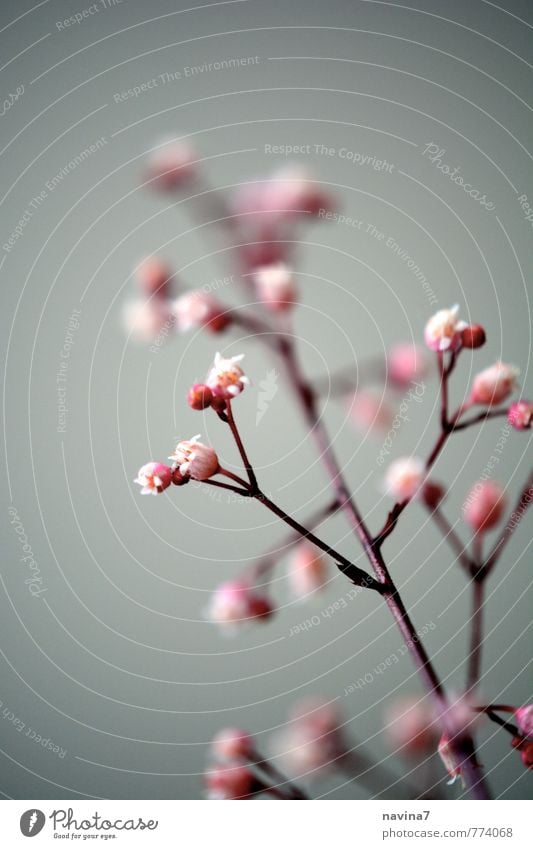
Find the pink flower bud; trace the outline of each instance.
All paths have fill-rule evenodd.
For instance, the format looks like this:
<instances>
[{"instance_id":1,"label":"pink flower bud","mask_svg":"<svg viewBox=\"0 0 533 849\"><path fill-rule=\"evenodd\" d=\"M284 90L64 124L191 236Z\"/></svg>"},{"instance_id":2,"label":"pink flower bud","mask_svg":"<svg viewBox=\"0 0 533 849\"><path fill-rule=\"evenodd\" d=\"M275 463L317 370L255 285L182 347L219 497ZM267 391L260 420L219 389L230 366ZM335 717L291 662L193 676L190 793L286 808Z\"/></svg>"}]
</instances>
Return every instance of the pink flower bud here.
<instances>
[{"instance_id":1,"label":"pink flower bud","mask_svg":"<svg viewBox=\"0 0 533 849\"><path fill-rule=\"evenodd\" d=\"M443 486L433 481L428 480L424 483L422 491L422 498L427 507L431 509L434 509L438 507L442 501L445 495L445 491Z\"/></svg>"},{"instance_id":2,"label":"pink flower bud","mask_svg":"<svg viewBox=\"0 0 533 849\"><path fill-rule=\"evenodd\" d=\"M147 164L147 178L155 188L165 191L174 190L188 184L197 174L197 154L187 141L171 139L160 143L149 154Z\"/></svg>"},{"instance_id":3,"label":"pink flower bud","mask_svg":"<svg viewBox=\"0 0 533 849\"><path fill-rule=\"evenodd\" d=\"M256 620L262 620L268 618L272 612L272 606L269 600L258 592L254 591L246 581L240 580L233 580L220 585L213 595L207 613L207 617L219 625L232 627L243 624L247 621Z\"/></svg>"},{"instance_id":4,"label":"pink flower bud","mask_svg":"<svg viewBox=\"0 0 533 849\"><path fill-rule=\"evenodd\" d=\"M166 297L168 293L170 281L173 275L169 265L154 255L143 260L137 268L136 273L137 282L142 293L149 297L153 295L162 297Z\"/></svg>"},{"instance_id":5,"label":"pink flower bud","mask_svg":"<svg viewBox=\"0 0 533 849\"><path fill-rule=\"evenodd\" d=\"M242 392L245 387L249 382L242 369L238 364L242 360L244 355L240 355L229 358L224 358L217 352L215 356L214 364L208 375L206 382L207 386L211 389L214 395L226 399L230 399Z\"/></svg>"},{"instance_id":6,"label":"pink flower bud","mask_svg":"<svg viewBox=\"0 0 533 849\"><path fill-rule=\"evenodd\" d=\"M533 402L524 400L513 403L510 407L508 413L508 421L511 426L518 430L525 430L531 427L533 419Z\"/></svg>"},{"instance_id":7,"label":"pink flower bud","mask_svg":"<svg viewBox=\"0 0 533 849\"><path fill-rule=\"evenodd\" d=\"M479 373L474 379L471 394L471 403L488 406L499 403L504 400L513 392L516 387L516 379L521 372L514 366L499 361Z\"/></svg>"},{"instance_id":8,"label":"pink flower bud","mask_svg":"<svg viewBox=\"0 0 533 849\"><path fill-rule=\"evenodd\" d=\"M466 322L458 320L459 305L455 305L450 309L444 309L439 311L430 318L425 327L425 339L426 343L431 350L443 352L456 350L461 344L461 335L463 330L467 327Z\"/></svg>"},{"instance_id":9,"label":"pink flower bud","mask_svg":"<svg viewBox=\"0 0 533 849\"><path fill-rule=\"evenodd\" d=\"M533 704L523 706L517 709L514 714L517 725L520 732L524 737L533 739Z\"/></svg>"},{"instance_id":10,"label":"pink flower bud","mask_svg":"<svg viewBox=\"0 0 533 849\"><path fill-rule=\"evenodd\" d=\"M404 755L416 756L434 749L438 736L438 725L435 720L431 706L427 702L415 697L403 697L393 702L388 708L385 715L386 724L385 729L391 745L395 749L400 749Z\"/></svg>"},{"instance_id":11,"label":"pink flower bud","mask_svg":"<svg viewBox=\"0 0 533 849\"><path fill-rule=\"evenodd\" d=\"M481 347L485 344L486 336L484 328L478 324L465 327L462 332L462 346L469 349L476 349Z\"/></svg>"},{"instance_id":12,"label":"pink flower bud","mask_svg":"<svg viewBox=\"0 0 533 849\"><path fill-rule=\"evenodd\" d=\"M177 445L174 453L169 456L182 475L187 476L195 480L203 481L208 479L217 473L219 469L219 462L216 452L210 447L206 446L199 442L200 435L198 434L190 440L182 441Z\"/></svg>"},{"instance_id":13,"label":"pink flower bud","mask_svg":"<svg viewBox=\"0 0 533 849\"><path fill-rule=\"evenodd\" d=\"M222 800L229 800L244 799L250 796L254 791L256 781L253 774L249 768L244 765L238 764L236 765L217 765L208 769L205 774L205 782L208 798Z\"/></svg>"},{"instance_id":14,"label":"pink flower bud","mask_svg":"<svg viewBox=\"0 0 533 849\"><path fill-rule=\"evenodd\" d=\"M415 496L422 485L424 478L425 470L423 461L416 457L402 457L394 461L389 467L386 474L386 487L390 494L399 502L409 500Z\"/></svg>"},{"instance_id":15,"label":"pink flower bud","mask_svg":"<svg viewBox=\"0 0 533 849\"><path fill-rule=\"evenodd\" d=\"M296 597L302 598L310 594L324 589L327 577L327 569L325 559L314 545L304 540L295 547L290 557L288 565L288 576L291 587Z\"/></svg>"},{"instance_id":16,"label":"pink flower bud","mask_svg":"<svg viewBox=\"0 0 533 849\"><path fill-rule=\"evenodd\" d=\"M246 732L236 728L225 728L218 732L214 738L211 745L213 754L215 758L225 761L246 760L253 757L253 738Z\"/></svg>"},{"instance_id":17,"label":"pink flower bud","mask_svg":"<svg viewBox=\"0 0 533 849\"><path fill-rule=\"evenodd\" d=\"M230 321L229 316L225 315L225 307L211 295L200 290L196 290L185 293L173 302L172 309L176 319L178 330L184 332L194 329L206 327L216 332L225 328Z\"/></svg>"},{"instance_id":18,"label":"pink flower bud","mask_svg":"<svg viewBox=\"0 0 533 849\"><path fill-rule=\"evenodd\" d=\"M174 485L181 486L186 484L190 481L190 477L186 475L182 475L178 468L174 468L176 469L172 469L172 482Z\"/></svg>"},{"instance_id":19,"label":"pink flower bud","mask_svg":"<svg viewBox=\"0 0 533 849\"><path fill-rule=\"evenodd\" d=\"M212 392L208 386L204 384L194 384L189 390L187 398L190 407L195 410L203 410L211 406L213 398Z\"/></svg>"},{"instance_id":20,"label":"pink flower bud","mask_svg":"<svg viewBox=\"0 0 533 849\"><path fill-rule=\"evenodd\" d=\"M424 352L416 346L408 343L406 344L400 344L394 347L389 351L387 359L387 369L390 382L402 387L405 387L420 380L426 374L427 368L427 364Z\"/></svg>"},{"instance_id":21,"label":"pink flower bud","mask_svg":"<svg viewBox=\"0 0 533 849\"><path fill-rule=\"evenodd\" d=\"M262 302L270 309L274 311L283 311L289 309L293 304L297 296L296 286L293 275L288 266L283 263L277 263L258 268L253 275L258 295Z\"/></svg>"},{"instance_id":22,"label":"pink flower bud","mask_svg":"<svg viewBox=\"0 0 533 849\"><path fill-rule=\"evenodd\" d=\"M453 784L461 775L461 766L457 764L450 745L449 737L445 734L443 734L438 745L438 752L450 777L448 784Z\"/></svg>"},{"instance_id":23,"label":"pink flower bud","mask_svg":"<svg viewBox=\"0 0 533 849\"><path fill-rule=\"evenodd\" d=\"M465 520L475 532L486 532L495 526L501 519L505 506L505 499L503 489L496 483L492 481L479 481L471 490L463 506Z\"/></svg>"},{"instance_id":24,"label":"pink flower bud","mask_svg":"<svg viewBox=\"0 0 533 849\"><path fill-rule=\"evenodd\" d=\"M523 765L527 769L533 769L533 741L525 740L521 736L516 736L511 740L511 745L519 751Z\"/></svg>"},{"instance_id":25,"label":"pink flower bud","mask_svg":"<svg viewBox=\"0 0 533 849\"><path fill-rule=\"evenodd\" d=\"M289 216L299 213L307 213L316 216L321 209L329 210L332 206L331 197L318 182L312 179L306 169L300 166L287 166L274 173L272 179L266 186L264 204L266 209L282 213Z\"/></svg>"},{"instance_id":26,"label":"pink flower bud","mask_svg":"<svg viewBox=\"0 0 533 849\"><path fill-rule=\"evenodd\" d=\"M148 300L134 299L124 305L123 318L125 329L140 341L149 342L155 338L165 326L171 327L173 320L165 301L160 298L153 297Z\"/></svg>"},{"instance_id":27,"label":"pink flower bud","mask_svg":"<svg viewBox=\"0 0 533 849\"><path fill-rule=\"evenodd\" d=\"M158 462L152 461L142 466L139 471L137 477L134 482L138 484L142 487L141 494L149 494L156 495L164 491L171 484L172 473L171 469L167 466Z\"/></svg>"}]
</instances>

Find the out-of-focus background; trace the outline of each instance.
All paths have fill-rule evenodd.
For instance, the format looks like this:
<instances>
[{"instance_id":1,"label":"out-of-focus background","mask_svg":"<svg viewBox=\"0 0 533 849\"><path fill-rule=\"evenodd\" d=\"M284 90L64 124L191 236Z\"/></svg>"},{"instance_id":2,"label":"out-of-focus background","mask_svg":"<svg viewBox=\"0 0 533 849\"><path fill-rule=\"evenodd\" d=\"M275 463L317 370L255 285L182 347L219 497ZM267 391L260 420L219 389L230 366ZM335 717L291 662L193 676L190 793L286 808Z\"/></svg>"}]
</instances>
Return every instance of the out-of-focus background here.
<instances>
[{"instance_id":1,"label":"out-of-focus background","mask_svg":"<svg viewBox=\"0 0 533 849\"><path fill-rule=\"evenodd\" d=\"M135 342L122 329L121 316L137 262L150 253L169 260L181 287L208 286L229 304L242 302L242 289L222 279L232 274L231 253L196 188L168 196L143 187L145 155L161 137L187 138L198 151L203 175L200 190L233 188L295 162L304 165L352 222L313 220L299 231L295 265L302 303L294 314L301 361L308 374L318 376L383 355L395 342L420 342L425 321L436 310L458 302L464 317L487 327L487 347L462 357L452 384L453 402L461 401L474 373L500 357L522 368L521 383L529 392L531 228L526 205L533 205L531 5L523 0L400 3L375 0L232 0L212 3L128 0L3 2L1 9L2 308L0 316L4 372L3 548L0 601L0 793L13 798L200 798L207 743L219 728L229 724L248 728L267 752L296 700L315 693L336 704L348 736L398 776L413 768L397 754L384 729L386 709L400 697L423 694L386 607L370 592L325 613L350 587L332 567L325 593L301 604L290 597L283 558L273 576L277 615L228 639L203 617L211 592L284 535L279 523L256 504L229 502L196 485L143 499L132 480L143 461L166 458L178 438L199 432L235 465L235 451L217 417L191 411L182 400L191 382L204 377L216 350L243 354L252 383L234 407L264 489L301 519L328 498L327 480L282 375L260 423L256 421L261 383L278 363L246 333L170 335L154 350ZM468 634L469 598L464 578L424 510L413 503L385 548L390 566L447 687L461 691ZM482 698L519 705L531 699L530 523L521 523L488 587ZM454 437L437 466L435 476L452 486L445 512L467 542L460 506L471 485L484 473L508 487L509 510L528 472L529 435L512 432L499 420ZM329 399L323 409L334 447L371 529L380 528L390 504L378 459L385 435L357 430L343 404ZM526 799L532 784L504 732L488 724L479 729L480 756L495 796ZM427 453L438 431L436 380L428 376L420 402L408 403L408 420L395 431L390 457ZM313 783L311 793L328 798L364 798L370 791L335 772ZM325 539L365 566L344 519L335 517L322 527ZM426 152L429 145L480 194L468 195ZM426 767L434 782L447 777L436 759ZM313 617L314 626L295 633L295 626Z\"/></svg>"}]
</instances>

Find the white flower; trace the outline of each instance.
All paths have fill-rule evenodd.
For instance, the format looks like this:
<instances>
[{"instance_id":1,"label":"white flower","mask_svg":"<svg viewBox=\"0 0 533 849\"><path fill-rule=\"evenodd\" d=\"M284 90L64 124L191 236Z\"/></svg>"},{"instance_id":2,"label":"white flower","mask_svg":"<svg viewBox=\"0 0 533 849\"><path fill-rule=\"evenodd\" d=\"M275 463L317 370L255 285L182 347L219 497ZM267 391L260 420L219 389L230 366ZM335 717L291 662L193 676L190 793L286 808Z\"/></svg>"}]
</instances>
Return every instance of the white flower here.
<instances>
[{"instance_id":1,"label":"white flower","mask_svg":"<svg viewBox=\"0 0 533 849\"><path fill-rule=\"evenodd\" d=\"M206 384L212 390L214 394L221 398L230 399L239 394L249 382L242 369L238 364L243 359L244 355L240 355L224 359L218 351L215 356L214 364L210 371L206 380Z\"/></svg>"},{"instance_id":2,"label":"white flower","mask_svg":"<svg viewBox=\"0 0 533 849\"><path fill-rule=\"evenodd\" d=\"M267 307L275 311L282 311L290 308L296 298L296 288L292 272L286 264L280 262L258 268L253 275L259 297Z\"/></svg>"},{"instance_id":3,"label":"white flower","mask_svg":"<svg viewBox=\"0 0 533 849\"><path fill-rule=\"evenodd\" d=\"M462 331L468 326L466 322L458 320L459 305L455 304L451 309L444 309L439 311L430 318L425 327L425 339L426 343L431 350L443 352L449 350L454 350L458 345L460 341Z\"/></svg>"},{"instance_id":4,"label":"white flower","mask_svg":"<svg viewBox=\"0 0 533 849\"><path fill-rule=\"evenodd\" d=\"M521 371L516 367L499 361L480 372L474 379L471 395L471 399L473 403L483 405L490 405L499 403L507 398L514 390L516 386L516 379Z\"/></svg>"},{"instance_id":5,"label":"white flower","mask_svg":"<svg viewBox=\"0 0 533 849\"><path fill-rule=\"evenodd\" d=\"M216 316L220 313L221 309L219 303L210 295L200 290L195 290L186 293L177 298L172 305L172 310L175 317L178 330L182 332L203 327L207 324Z\"/></svg>"},{"instance_id":6,"label":"white flower","mask_svg":"<svg viewBox=\"0 0 533 849\"><path fill-rule=\"evenodd\" d=\"M174 463L179 470L180 474L201 481L206 480L216 474L219 468L219 462L216 452L210 447L206 446L199 442L200 433L189 440L182 441L177 445L174 453L169 457Z\"/></svg>"}]
</instances>

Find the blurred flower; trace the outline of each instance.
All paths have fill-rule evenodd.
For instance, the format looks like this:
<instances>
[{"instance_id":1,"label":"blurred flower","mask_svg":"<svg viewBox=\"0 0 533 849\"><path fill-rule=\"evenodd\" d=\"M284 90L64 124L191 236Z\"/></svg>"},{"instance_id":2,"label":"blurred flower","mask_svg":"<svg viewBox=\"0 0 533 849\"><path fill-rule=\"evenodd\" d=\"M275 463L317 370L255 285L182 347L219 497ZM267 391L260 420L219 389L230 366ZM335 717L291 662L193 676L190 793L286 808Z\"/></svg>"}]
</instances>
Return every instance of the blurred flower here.
<instances>
[{"instance_id":1,"label":"blurred flower","mask_svg":"<svg viewBox=\"0 0 533 849\"><path fill-rule=\"evenodd\" d=\"M381 396L367 390L360 390L349 401L349 411L350 419L357 428L365 432L372 430L386 431L392 426L393 418L393 412Z\"/></svg>"},{"instance_id":2,"label":"blurred flower","mask_svg":"<svg viewBox=\"0 0 533 849\"><path fill-rule=\"evenodd\" d=\"M216 765L207 769L204 777L208 798L215 800L233 800L247 798L255 791L256 780L250 769L243 764L229 765Z\"/></svg>"},{"instance_id":3,"label":"blurred flower","mask_svg":"<svg viewBox=\"0 0 533 849\"><path fill-rule=\"evenodd\" d=\"M521 737L517 736L512 738L511 745L520 752L521 759L523 764L526 769L533 769L533 741L525 740Z\"/></svg>"},{"instance_id":4,"label":"blurred flower","mask_svg":"<svg viewBox=\"0 0 533 849\"><path fill-rule=\"evenodd\" d=\"M150 151L147 161L147 179L151 181L152 185L161 190L172 190L180 188L190 182L197 174L197 161L198 156L191 144L183 140L168 139L162 141Z\"/></svg>"},{"instance_id":5,"label":"blurred flower","mask_svg":"<svg viewBox=\"0 0 533 849\"><path fill-rule=\"evenodd\" d=\"M504 400L513 392L516 387L516 379L520 373L519 369L514 366L499 361L479 373L474 379L471 392L471 401L475 404L491 406Z\"/></svg>"},{"instance_id":6,"label":"blurred flower","mask_svg":"<svg viewBox=\"0 0 533 849\"><path fill-rule=\"evenodd\" d=\"M257 269L254 274L254 280L259 298L269 309L276 311L283 311L292 307L297 295L296 286L292 272L286 264L280 262L274 264L266 265Z\"/></svg>"},{"instance_id":7,"label":"blurred flower","mask_svg":"<svg viewBox=\"0 0 533 849\"><path fill-rule=\"evenodd\" d=\"M172 303L172 309L175 316L178 329L183 332L204 327L217 331L222 330L229 322L229 316L225 314L226 307L211 295L199 290L195 290L183 294Z\"/></svg>"},{"instance_id":8,"label":"blurred flower","mask_svg":"<svg viewBox=\"0 0 533 849\"><path fill-rule=\"evenodd\" d=\"M136 277L139 288L143 294L149 297L153 295L161 297L167 297L169 286L173 273L167 263L160 259L154 256L149 256L142 261L137 267L136 272Z\"/></svg>"},{"instance_id":9,"label":"blurred flower","mask_svg":"<svg viewBox=\"0 0 533 849\"><path fill-rule=\"evenodd\" d=\"M427 369L427 364L424 352L419 347L408 343L395 345L388 353L387 360L387 371L390 382L406 388L412 383L419 381L426 373Z\"/></svg>"},{"instance_id":10,"label":"blurred flower","mask_svg":"<svg viewBox=\"0 0 533 849\"><path fill-rule=\"evenodd\" d=\"M520 400L511 405L508 412L508 421L511 426L518 430L525 430L531 427L533 419L533 402L524 400Z\"/></svg>"},{"instance_id":11,"label":"blurred flower","mask_svg":"<svg viewBox=\"0 0 533 849\"><path fill-rule=\"evenodd\" d=\"M324 589L327 576L327 569L325 559L315 546L304 540L294 548L290 556L288 564L288 576L291 587L296 597L302 598L317 591Z\"/></svg>"},{"instance_id":12,"label":"blurred flower","mask_svg":"<svg viewBox=\"0 0 533 849\"><path fill-rule=\"evenodd\" d=\"M219 462L216 452L210 447L206 446L199 442L200 433L189 440L182 441L177 445L174 453L169 457L177 467L182 475L187 476L195 480L203 481L208 479L217 473L219 469Z\"/></svg>"},{"instance_id":13,"label":"blurred flower","mask_svg":"<svg viewBox=\"0 0 533 849\"><path fill-rule=\"evenodd\" d=\"M479 481L471 490L463 506L465 520L475 532L485 532L495 526L500 520L505 507L504 491L500 485L492 481Z\"/></svg>"},{"instance_id":14,"label":"blurred flower","mask_svg":"<svg viewBox=\"0 0 533 849\"><path fill-rule=\"evenodd\" d=\"M458 320L459 306L455 305L450 309L444 309L439 311L430 318L425 327L425 339L426 343L431 350L443 352L450 350L455 350L461 343L461 333L467 326L466 322Z\"/></svg>"},{"instance_id":15,"label":"blurred flower","mask_svg":"<svg viewBox=\"0 0 533 849\"><path fill-rule=\"evenodd\" d=\"M173 322L171 314L165 301L160 298L152 297L148 300L134 299L125 303L123 310L123 319L126 331L143 341L152 341L165 326L170 326Z\"/></svg>"},{"instance_id":16,"label":"blurred flower","mask_svg":"<svg viewBox=\"0 0 533 849\"><path fill-rule=\"evenodd\" d=\"M421 487L424 479L424 463L419 457L401 457L394 461L387 470L385 483L388 490L393 497L399 502L413 498Z\"/></svg>"},{"instance_id":17,"label":"blurred flower","mask_svg":"<svg viewBox=\"0 0 533 849\"><path fill-rule=\"evenodd\" d=\"M218 351L215 355L214 364L210 371L206 380L207 386L212 390L213 394L226 399L231 399L240 393L249 382L242 369L238 364L243 359L244 355L240 355L224 359Z\"/></svg>"},{"instance_id":18,"label":"blurred flower","mask_svg":"<svg viewBox=\"0 0 533 849\"><path fill-rule=\"evenodd\" d=\"M272 614L273 610L271 603L267 597L257 592L244 580L233 580L224 583L219 586L213 595L207 613L207 618L225 628L231 630L252 620L265 620Z\"/></svg>"},{"instance_id":19,"label":"blurred flower","mask_svg":"<svg viewBox=\"0 0 533 849\"><path fill-rule=\"evenodd\" d=\"M217 733L212 742L211 747L213 755L215 758L225 761L240 761L248 759L253 756L253 738L246 732L236 728L224 728Z\"/></svg>"},{"instance_id":20,"label":"blurred flower","mask_svg":"<svg viewBox=\"0 0 533 849\"><path fill-rule=\"evenodd\" d=\"M402 749L402 754L411 755L417 755L433 750L437 743L438 733L438 724L435 719L431 706L424 700L418 697L403 697L394 701L387 709L385 715L386 726L385 730L391 744L396 749Z\"/></svg>"},{"instance_id":21,"label":"blurred flower","mask_svg":"<svg viewBox=\"0 0 533 849\"><path fill-rule=\"evenodd\" d=\"M172 472L168 466L155 461L151 461L140 468L138 475L134 482L138 484L142 487L141 494L149 494L156 495L162 492L171 484Z\"/></svg>"},{"instance_id":22,"label":"blurred flower","mask_svg":"<svg viewBox=\"0 0 533 849\"><path fill-rule=\"evenodd\" d=\"M297 704L291 713L290 721L277 738L276 749L287 771L294 776L301 776L307 772L322 773L338 768L347 751L347 747L340 727L341 721L334 707L320 699L313 698L305 700Z\"/></svg>"}]
</instances>

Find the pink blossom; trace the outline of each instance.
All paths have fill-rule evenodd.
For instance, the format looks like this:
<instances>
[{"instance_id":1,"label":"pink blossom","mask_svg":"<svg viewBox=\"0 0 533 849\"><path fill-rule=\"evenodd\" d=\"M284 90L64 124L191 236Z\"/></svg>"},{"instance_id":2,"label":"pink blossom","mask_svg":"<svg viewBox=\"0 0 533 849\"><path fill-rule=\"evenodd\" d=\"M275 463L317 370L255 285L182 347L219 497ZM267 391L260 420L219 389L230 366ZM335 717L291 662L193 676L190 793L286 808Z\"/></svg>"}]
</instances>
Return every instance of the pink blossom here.
<instances>
[{"instance_id":1,"label":"pink blossom","mask_svg":"<svg viewBox=\"0 0 533 849\"><path fill-rule=\"evenodd\" d=\"M189 440L182 441L177 445L174 453L169 456L182 475L187 476L195 480L203 481L208 479L217 473L219 469L219 463L217 455L214 449L199 442L200 433Z\"/></svg>"},{"instance_id":2,"label":"pink blossom","mask_svg":"<svg viewBox=\"0 0 533 849\"><path fill-rule=\"evenodd\" d=\"M173 275L172 271L166 262L154 256L151 256L144 259L138 266L136 270L136 277L140 290L148 297L155 295L161 297L166 297L168 293L170 281Z\"/></svg>"},{"instance_id":3,"label":"pink blossom","mask_svg":"<svg viewBox=\"0 0 533 849\"><path fill-rule=\"evenodd\" d=\"M147 177L156 188L163 190L172 190L180 188L190 182L197 175L197 153L187 141L171 139L164 140L152 149L147 159Z\"/></svg>"},{"instance_id":4,"label":"pink blossom","mask_svg":"<svg viewBox=\"0 0 533 849\"><path fill-rule=\"evenodd\" d=\"M533 402L524 400L520 400L511 405L508 412L508 421L511 426L517 430L525 430L531 427L533 420Z\"/></svg>"},{"instance_id":5,"label":"pink blossom","mask_svg":"<svg viewBox=\"0 0 533 849\"><path fill-rule=\"evenodd\" d=\"M524 737L533 739L533 704L528 704L530 705L523 706L517 709L514 714L519 731Z\"/></svg>"},{"instance_id":6,"label":"pink blossom","mask_svg":"<svg viewBox=\"0 0 533 849\"><path fill-rule=\"evenodd\" d=\"M296 597L301 598L320 590L324 589L327 577L327 569L325 559L312 543L305 541L295 547L289 559L288 570L289 581Z\"/></svg>"},{"instance_id":7,"label":"pink blossom","mask_svg":"<svg viewBox=\"0 0 533 849\"><path fill-rule=\"evenodd\" d=\"M214 738L211 745L212 751L215 758L225 761L245 760L253 757L253 739L250 734L237 728L225 728L218 732Z\"/></svg>"},{"instance_id":8,"label":"pink blossom","mask_svg":"<svg viewBox=\"0 0 533 849\"><path fill-rule=\"evenodd\" d=\"M450 777L448 784L453 784L461 775L461 766L457 764L450 744L450 739L448 735L443 734L438 745L438 752Z\"/></svg>"},{"instance_id":9,"label":"pink blossom","mask_svg":"<svg viewBox=\"0 0 533 849\"><path fill-rule=\"evenodd\" d=\"M245 376L243 371L239 364L245 355L240 355L224 359L218 351L215 356L214 364L210 371L206 380L206 383L215 395L225 399L231 399L240 393L249 383L249 379Z\"/></svg>"},{"instance_id":10,"label":"pink blossom","mask_svg":"<svg viewBox=\"0 0 533 849\"><path fill-rule=\"evenodd\" d=\"M254 272L254 279L258 295L262 302L270 309L274 311L283 311L290 308L296 299L297 293L293 274L286 264L280 262L260 267Z\"/></svg>"},{"instance_id":11,"label":"pink blossom","mask_svg":"<svg viewBox=\"0 0 533 849\"><path fill-rule=\"evenodd\" d=\"M175 316L178 329L183 332L204 327L211 327L216 330L223 329L229 321L229 316L224 315L225 307L221 304L211 295L200 290L195 290L183 294L173 302L172 309Z\"/></svg>"},{"instance_id":12,"label":"pink blossom","mask_svg":"<svg viewBox=\"0 0 533 849\"><path fill-rule=\"evenodd\" d=\"M223 627L228 626L232 628L251 620L260 620L268 618L272 612L272 606L267 597L257 592L244 580L234 580L223 583L219 586L212 597L206 617Z\"/></svg>"},{"instance_id":13,"label":"pink blossom","mask_svg":"<svg viewBox=\"0 0 533 849\"><path fill-rule=\"evenodd\" d=\"M424 352L417 346L408 343L404 343L393 347L388 353L387 362L388 375L390 382L405 387L420 380L425 374L427 370L427 364Z\"/></svg>"},{"instance_id":14,"label":"pink blossom","mask_svg":"<svg viewBox=\"0 0 533 849\"><path fill-rule=\"evenodd\" d=\"M519 369L514 366L499 361L479 373L474 379L471 392L471 403L489 406L500 402L504 400L513 392L516 387L516 379L520 373Z\"/></svg>"},{"instance_id":15,"label":"pink blossom","mask_svg":"<svg viewBox=\"0 0 533 849\"><path fill-rule=\"evenodd\" d=\"M163 299L153 297L148 300L136 299L130 301L125 304L123 310L123 319L126 330L141 341L150 342L166 327L170 327L174 323L169 310Z\"/></svg>"},{"instance_id":16,"label":"pink blossom","mask_svg":"<svg viewBox=\"0 0 533 849\"><path fill-rule=\"evenodd\" d=\"M394 461L389 467L386 474L386 486L391 495L399 502L409 500L415 496L423 483L425 470L423 461L417 457L401 457Z\"/></svg>"},{"instance_id":17,"label":"pink blossom","mask_svg":"<svg viewBox=\"0 0 533 849\"><path fill-rule=\"evenodd\" d=\"M213 400L213 396L210 388L204 384L197 383L190 388L187 397L188 403L191 408L195 410L203 410L211 406Z\"/></svg>"},{"instance_id":18,"label":"pink blossom","mask_svg":"<svg viewBox=\"0 0 533 849\"><path fill-rule=\"evenodd\" d=\"M467 326L466 322L458 320L459 305L454 305L452 308L440 310L431 317L427 323L425 329L425 339L426 343L431 350L443 352L450 350L455 350L461 343L461 333Z\"/></svg>"},{"instance_id":19,"label":"pink blossom","mask_svg":"<svg viewBox=\"0 0 533 849\"><path fill-rule=\"evenodd\" d=\"M501 519L506 503L502 487L494 481L479 481L471 490L463 506L465 520L475 532L484 532L494 527Z\"/></svg>"},{"instance_id":20,"label":"pink blossom","mask_svg":"<svg viewBox=\"0 0 533 849\"><path fill-rule=\"evenodd\" d=\"M250 769L244 764L214 765L207 770L204 777L208 798L215 800L233 800L247 798L254 792L256 781Z\"/></svg>"},{"instance_id":21,"label":"pink blossom","mask_svg":"<svg viewBox=\"0 0 533 849\"><path fill-rule=\"evenodd\" d=\"M393 702L387 711L385 716L386 724L385 730L392 746L396 749L402 749L402 754L411 755L418 755L433 749L436 744L438 735L438 725L435 720L431 706L427 701L414 697L403 697Z\"/></svg>"},{"instance_id":22,"label":"pink blossom","mask_svg":"<svg viewBox=\"0 0 533 849\"><path fill-rule=\"evenodd\" d=\"M170 485L172 477L172 470L167 466L155 461L151 461L140 468L138 475L134 482L138 484L142 487L141 494L149 494L156 495L162 492Z\"/></svg>"},{"instance_id":23,"label":"pink blossom","mask_svg":"<svg viewBox=\"0 0 533 849\"><path fill-rule=\"evenodd\" d=\"M314 181L306 169L299 166L288 166L275 171L270 179L246 184L238 190L233 202L233 208L238 215L246 215L252 213L260 213L274 219L283 217L288 218L307 213L316 216L321 209L330 209L332 205L331 198L318 182Z\"/></svg>"}]
</instances>

